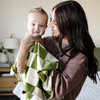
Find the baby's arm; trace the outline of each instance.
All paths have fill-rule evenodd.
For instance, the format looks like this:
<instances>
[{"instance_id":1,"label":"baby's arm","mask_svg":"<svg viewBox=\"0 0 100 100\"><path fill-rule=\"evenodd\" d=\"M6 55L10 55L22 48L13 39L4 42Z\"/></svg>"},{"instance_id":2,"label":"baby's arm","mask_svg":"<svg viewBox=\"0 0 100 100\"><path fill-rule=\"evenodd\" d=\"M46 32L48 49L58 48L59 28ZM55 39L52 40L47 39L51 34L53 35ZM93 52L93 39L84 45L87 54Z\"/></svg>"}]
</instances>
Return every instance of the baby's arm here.
<instances>
[{"instance_id":1,"label":"baby's arm","mask_svg":"<svg viewBox=\"0 0 100 100\"><path fill-rule=\"evenodd\" d=\"M24 73L25 69L25 63L28 53L28 52L30 48L34 43L33 39L31 35L28 34L30 33L26 33L26 34L24 38L21 42L19 53L17 59L17 65L18 71L20 74Z\"/></svg>"}]
</instances>

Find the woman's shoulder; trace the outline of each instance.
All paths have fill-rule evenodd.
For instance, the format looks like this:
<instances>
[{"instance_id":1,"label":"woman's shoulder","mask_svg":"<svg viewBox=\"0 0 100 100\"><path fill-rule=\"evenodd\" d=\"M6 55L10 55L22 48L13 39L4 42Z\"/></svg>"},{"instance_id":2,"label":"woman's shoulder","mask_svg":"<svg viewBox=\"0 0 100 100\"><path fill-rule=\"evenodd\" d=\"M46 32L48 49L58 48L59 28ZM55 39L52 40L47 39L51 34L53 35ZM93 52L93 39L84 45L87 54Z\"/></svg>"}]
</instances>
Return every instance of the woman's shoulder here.
<instances>
[{"instance_id":1,"label":"woman's shoulder","mask_svg":"<svg viewBox=\"0 0 100 100\"><path fill-rule=\"evenodd\" d=\"M78 53L75 57L71 59L70 63L75 63L80 64L85 61L87 57L82 53Z\"/></svg>"},{"instance_id":2,"label":"woman's shoulder","mask_svg":"<svg viewBox=\"0 0 100 100\"><path fill-rule=\"evenodd\" d=\"M86 64L87 66L86 61L87 57L82 53L78 53L77 55L68 62L68 65L72 67L73 66L77 66L76 69L81 69L81 68L87 71L87 69Z\"/></svg>"},{"instance_id":3,"label":"woman's shoulder","mask_svg":"<svg viewBox=\"0 0 100 100\"><path fill-rule=\"evenodd\" d=\"M75 76L73 75L78 75L76 74L81 75L79 76L83 75L87 75L88 71L86 65L86 61L85 63L86 59L86 56L84 54L80 53L78 54L68 62L65 68L63 73L65 73L66 74L67 72L67 76L71 78ZM81 74L79 74L79 73L80 73Z\"/></svg>"}]
</instances>

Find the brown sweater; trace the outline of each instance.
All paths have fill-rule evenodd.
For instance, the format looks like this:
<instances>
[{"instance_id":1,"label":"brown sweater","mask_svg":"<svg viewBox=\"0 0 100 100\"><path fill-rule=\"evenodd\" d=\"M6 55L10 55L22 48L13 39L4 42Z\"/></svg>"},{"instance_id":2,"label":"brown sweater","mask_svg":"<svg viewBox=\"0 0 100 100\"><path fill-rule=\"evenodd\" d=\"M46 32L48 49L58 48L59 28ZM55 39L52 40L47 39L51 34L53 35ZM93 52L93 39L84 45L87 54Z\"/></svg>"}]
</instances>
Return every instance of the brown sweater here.
<instances>
[{"instance_id":1,"label":"brown sweater","mask_svg":"<svg viewBox=\"0 0 100 100\"><path fill-rule=\"evenodd\" d=\"M37 41L44 46L44 42L41 37L34 37L30 35L28 34L30 33L26 33L25 37L24 38L21 42L20 48L17 58L17 68L20 67L21 68L25 68L25 63L29 50L31 46L33 46L36 41Z\"/></svg>"},{"instance_id":2,"label":"brown sweater","mask_svg":"<svg viewBox=\"0 0 100 100\"><path fill-rule=\"evenodd\" d=\"M68 60L68 56L64 55L62 57L62 52L59 52L54 39L52 38L54 37L47 37L43 39L45 40L44 41L46 49L53 55L61 62L62 68L63 69L62 72L56 71L54 73L53 86L54 84L54 97L59 98L64 97L64 100L75 100L75 99L78 95L82 87L87 76L88 71L85 68L85 62L86 56L81 53L80 53L75 57L70 60L66 65L66 63ZM66 54L70 55L70 51L69 50ZM66 50L68 46L67 45L66 48L63 49Z\"/></svg>"}]
</instances>

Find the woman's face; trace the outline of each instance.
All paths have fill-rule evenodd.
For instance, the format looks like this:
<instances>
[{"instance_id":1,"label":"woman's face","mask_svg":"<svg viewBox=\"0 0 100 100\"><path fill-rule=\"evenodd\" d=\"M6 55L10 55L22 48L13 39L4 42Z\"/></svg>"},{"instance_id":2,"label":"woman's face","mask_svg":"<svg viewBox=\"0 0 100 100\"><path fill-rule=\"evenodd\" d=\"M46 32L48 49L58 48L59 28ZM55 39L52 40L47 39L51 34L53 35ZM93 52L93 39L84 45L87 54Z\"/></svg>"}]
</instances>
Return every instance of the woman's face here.
<instances>
[{"instance_id":1,"label":"woman's face","mask_svg":"<svg viewBox=\"0 0 100 100\"><path fill-rule=\"evenodd\" d=\"M52 12L51 17L50 15L50 20L49 27L53 28L52 29L52 32L55 37L58 37L60 33L56 20L55 13L55 8Z\"/></svg>"}]
</instances>

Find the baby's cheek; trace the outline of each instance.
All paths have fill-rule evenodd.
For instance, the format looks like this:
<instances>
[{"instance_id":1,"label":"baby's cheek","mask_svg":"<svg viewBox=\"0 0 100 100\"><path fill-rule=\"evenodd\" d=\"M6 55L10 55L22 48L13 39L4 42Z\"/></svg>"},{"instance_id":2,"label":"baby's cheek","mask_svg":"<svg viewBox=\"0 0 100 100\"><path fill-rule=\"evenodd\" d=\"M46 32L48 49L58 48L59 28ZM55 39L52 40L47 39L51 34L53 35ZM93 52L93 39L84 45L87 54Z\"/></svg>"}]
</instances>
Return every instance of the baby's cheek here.
<instances>
[{"instance_id":1,"label":"baby's cheek","mask_svg":"<svg viewBox=\"0 0 100 100\"><path fill-rule=\"evenodd\" d=\"M28 34L33 35L33 32L29 30L27 31L30 33Z\"/></svg>"},{"instance_id":2,"label":"baby's cheek","mask_svg":"<svg viewBox=\"0 0 100 100\"><path fill-rule=\"evenodd\" d=\"M32 31L33 29L33 27L32 26L28 26L28 31Z\"/></svg>"},{"instance_id":3,"label":"baby's cheek","mask_svg":"<svg viewBox=\"0 0 100 100\"><path fill-rule=\"evenodd\" d=\"M45 30L44 30L40 33L41 37L45 32Z\"/></svg>"}]
</instances>

